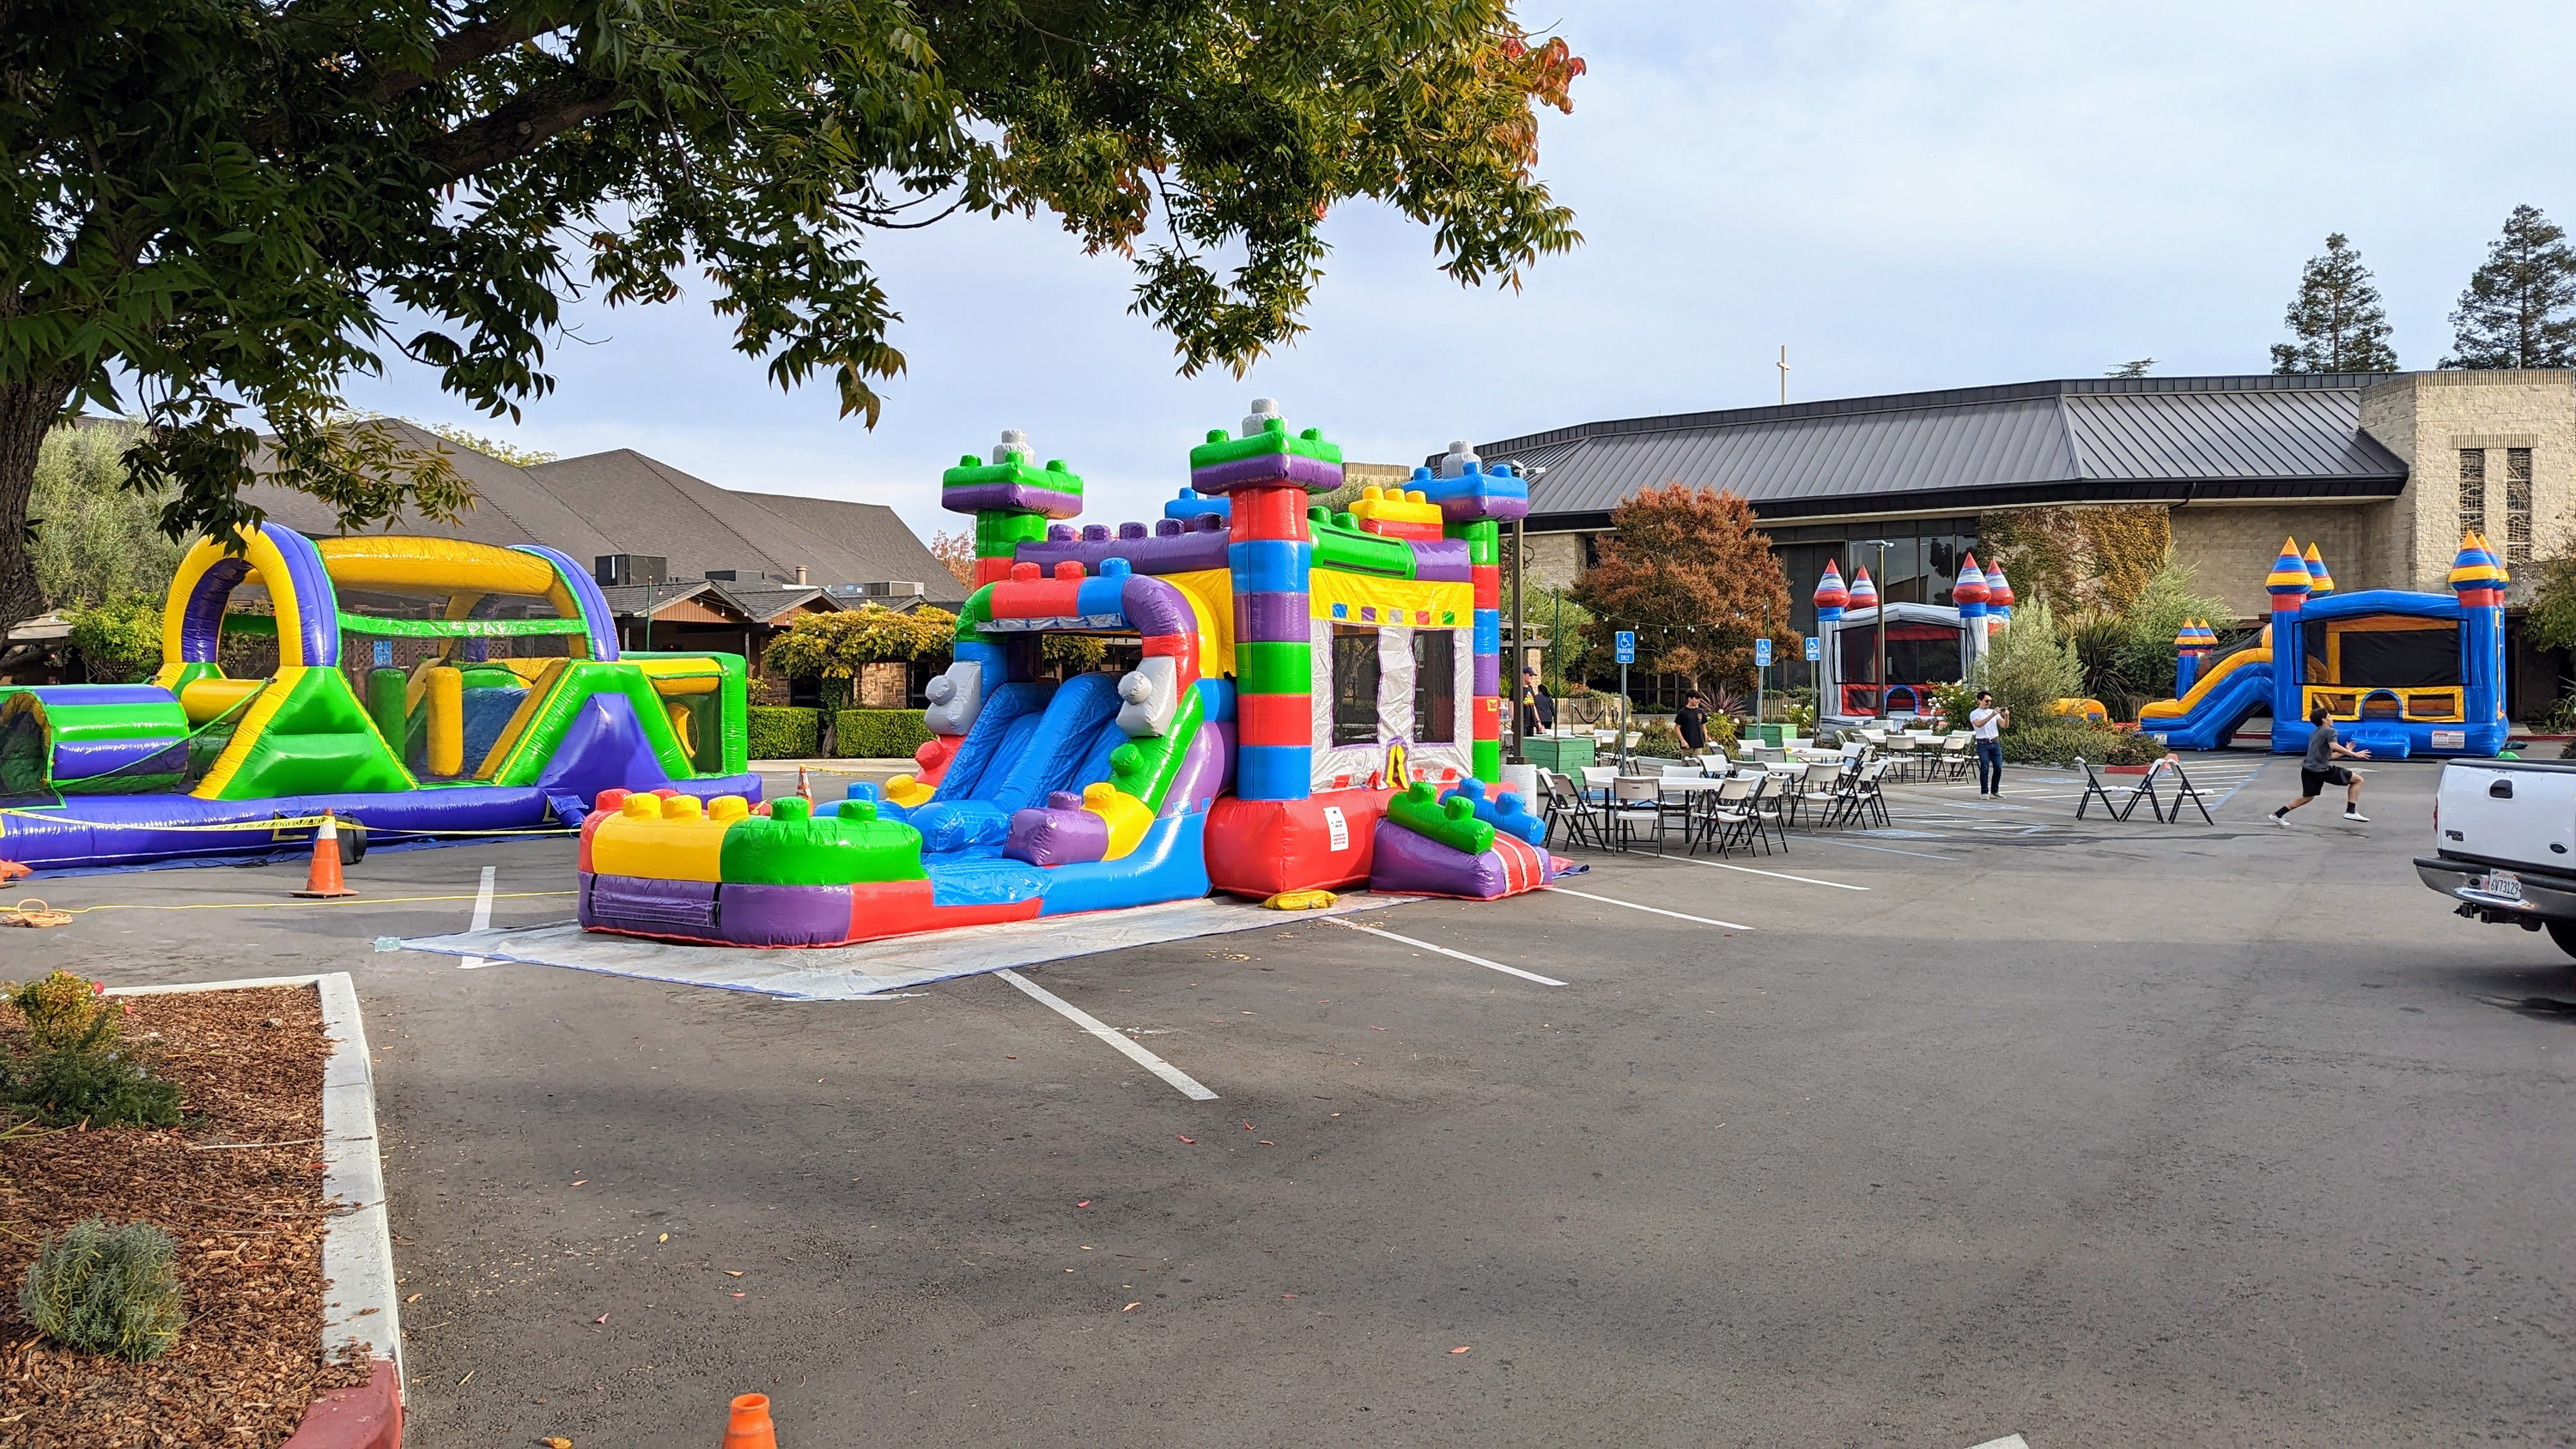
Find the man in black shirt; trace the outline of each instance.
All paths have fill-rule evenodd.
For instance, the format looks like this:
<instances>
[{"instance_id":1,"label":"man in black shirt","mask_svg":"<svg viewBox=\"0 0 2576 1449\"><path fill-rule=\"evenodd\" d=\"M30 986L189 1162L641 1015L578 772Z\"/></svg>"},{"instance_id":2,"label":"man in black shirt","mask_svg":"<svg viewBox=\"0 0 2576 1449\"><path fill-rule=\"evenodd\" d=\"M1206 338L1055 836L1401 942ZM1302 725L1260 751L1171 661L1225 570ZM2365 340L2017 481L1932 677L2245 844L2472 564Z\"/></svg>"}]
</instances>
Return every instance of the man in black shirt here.
<instances>
[{"instance_id":1,"label":"man in black shirt","mask_svg":"<svg viewBox=\"0 0 2576 1449\"><path fill-rule=\"evenodd\" d=\"M1522 737L1541 734L1553 730L1555 722L1555 706L1535 668L1525 667L1523 676L1521 705L1519 713Z\"/></svg>"},{"instance_id":2,"label":"man in black shirt","mask_svg":"<svg viewBox=\"0 0 2576 1449\"><path fill-rule=\"evenodd\" d=\"M1686 746L1695 753L1705 752L1708 740L1705 710L1700 696L1693 692L1686 694L1676 717L1676 728Z\"/></svg>"},{"instance_id":3,"label":"man in black shirt","mask_svg":"<svg viewBox=\"0 0 2576 1449\"><path fill-rule=\"evenodd\" d=\"M2270 813L2271 822L2286 828L2288 813L2316 798L2326 784L2340 784L2346 788L2346 807L2342 818L2349 823L2368 823L2367 817L2359 813L2357 804L2363 780L2350 770L2332 762L2337 758L2370 759L2368 751L2340 745L2327 707L2320 703L2311 714L2312 732L2301 766L2302 795Z\"/></svg>"}]
</instances>

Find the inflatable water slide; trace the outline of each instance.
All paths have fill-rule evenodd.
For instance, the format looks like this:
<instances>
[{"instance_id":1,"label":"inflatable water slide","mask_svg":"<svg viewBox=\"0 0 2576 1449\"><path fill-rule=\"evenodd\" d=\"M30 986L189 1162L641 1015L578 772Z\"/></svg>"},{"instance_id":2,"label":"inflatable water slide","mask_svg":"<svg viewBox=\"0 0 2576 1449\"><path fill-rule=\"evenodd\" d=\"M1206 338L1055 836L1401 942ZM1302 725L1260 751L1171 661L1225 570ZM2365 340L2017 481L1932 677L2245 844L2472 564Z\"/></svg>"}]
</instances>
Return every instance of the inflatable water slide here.
<instances>
[{"instance_id":1,"label":"inflatable water slide","mask_svg":"<svg viewBox=\"0 0 2576 1449\"><path fill-rule=\"evenodd\" d=\"M1313 429L1294 434L1265 399L1234 435L1218 429L1190 453L1190 483L1156 521L1074 527L1083 483L1058 460L1039 466L1021 433L943 474L943 506L976 518L977 586L959 617L952 664L931 686L918 773L817 804L611 793L582 829L580 919L592 930L739 946L812 946L1229 894L1270 900L1355 886L1486 899L1543 886L1563 867L1543 850L1544 826L1515 794L1500 792L1499 522L1527 512L1526 486L1507 465L1489 471L1463 447L1401 488L1370 488L1344 513L1309 503L1342 485L1341 451ZM1122 652L1122 667L1052 679L1040 644L1063 633L1098 636Z\"/></svg>"}]
</instances>

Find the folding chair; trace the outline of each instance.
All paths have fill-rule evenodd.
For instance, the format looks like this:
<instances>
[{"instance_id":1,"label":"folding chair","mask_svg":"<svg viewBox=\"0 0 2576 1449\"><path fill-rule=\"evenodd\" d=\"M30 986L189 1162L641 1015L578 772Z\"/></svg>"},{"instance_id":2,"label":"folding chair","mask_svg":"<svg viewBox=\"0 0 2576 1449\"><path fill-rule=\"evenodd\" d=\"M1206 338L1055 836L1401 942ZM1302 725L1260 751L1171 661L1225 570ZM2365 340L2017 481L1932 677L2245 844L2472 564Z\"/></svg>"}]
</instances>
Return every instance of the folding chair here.
<instances>
[{"instance_id":1,"label":"folding chair","mask_svg":"<svg viewBox=\"0 0 2576 1449\"><path fill-rule=\"evenodd\" d=\"M2159 769L2171 769L2175 783L2175 795L2169 815L2160 816L2170 823L2179 823L2181 810L2187 801L2204 816L2204 824L2215 824L2202 795L2189 780L2178 760L2160 763ZM2150 783L2156 777L2151 772Z\"/></svg>"},{"instance_id":2,"label":"folding chair","mask_svg":"<svg viewBox=\"0 0 2576 1449\"><path fill-rule=\"evenodd\" d=\"M2087 786L2079 800L2076 819L2082 820L2089 805L2097 800L2104 806L2107 815L2118 821L2125 822L2142 796L2152 799L2146 788L2147 781L2153 780L2152 774L2132 788L2124 801L2113 801L2092 765L2079 756L2075 762L2086 774ZM2161 823L2163 816L2159 810L2156 817Z\"/></svg>"},{"instance_id":3,"label":"folding chair","mask_svg":"<svg viewBox=\"0 0 2576 1449\"><path fill-rule=\"evenodd\" d=\"M1541 771L1540 778L1542 791L1545 797L1545 831L1542 842L1551 838L1558 823L1564 821L1571 843L1599 849L1595 836L1591 808L1570 779L1559 771Z\"/></svg>"},{"instance_id":4,"label":"folding chair","mask_svg":"<svg viewBox=\"0 0 2576 1449\"><path fill-rule=\"evenodd\" d=\"M1756 821L1748 806L1757 785L1750 777L1729 777L1713 792L1704 819L1706 840L1717 847L1722 857L1729 853L1730 842L1740 842L1749 846Z\"/></svg>"},{"instance_id":5,"label":"folding chair","mask_svg":"<svg viewBox=\"0 0 2576 1449\"><path fill-rule=\"evenodd\" d=\"M1787 816L1792 806L1789 772L1769 772L1759 781L1747 807L1754 817L1757 830L1767 827L1778 839L1782 850L1787 851L1786 838Z\"/></svg>"},{"instance_id":6,"label":"folding chair","mask_svg":"<svg viewBox=\"0 0 2576 1449\"><path fill-rule=\"evenodd\" d=\"M1664 813L1660 780L1649 778L1620 776L1611 781L1611 801L1607 814L1608 823L1615 826L1619 849L1626 850L1634 837L1634 827L1640 820L1651 819L1655 825L1657 855L1663 854Z\"/></svg>"},{"instance_id":7,"label":"folding chair","mask_svg":"<svg viewBox=\"0 0 2576 1449\"><path fill-rule=\"evenodd\" d=\"M1881 783L1889 768L1888 761L1880 760L1865 766L1854 781L1849 809L1854 820L1874 818L1881 827L1891 825L1893 821L1886 808Z\"/></svg>"}]
</instances>

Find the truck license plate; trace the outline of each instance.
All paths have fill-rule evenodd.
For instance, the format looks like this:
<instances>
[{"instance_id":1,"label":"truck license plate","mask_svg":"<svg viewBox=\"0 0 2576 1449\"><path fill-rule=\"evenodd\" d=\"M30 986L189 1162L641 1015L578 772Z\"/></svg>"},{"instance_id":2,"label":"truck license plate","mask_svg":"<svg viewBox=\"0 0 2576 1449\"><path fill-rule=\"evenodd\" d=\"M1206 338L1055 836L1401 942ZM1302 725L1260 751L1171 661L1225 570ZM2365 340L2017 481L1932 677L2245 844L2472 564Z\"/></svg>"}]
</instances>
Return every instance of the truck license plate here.
<instances>
[{"instance_id":1,"label":"truck license plate","mask_svg":"<svg viewBox=\"0 0 2576 1449\"><path fill-rule=\"evenodd\" d=\"M2493 871L2481 878L2478 887L2483 893L2502 899L2519 902L2522 898L2522 883L2515 873L2504 871Z\"/></svg>"}]
</instances>

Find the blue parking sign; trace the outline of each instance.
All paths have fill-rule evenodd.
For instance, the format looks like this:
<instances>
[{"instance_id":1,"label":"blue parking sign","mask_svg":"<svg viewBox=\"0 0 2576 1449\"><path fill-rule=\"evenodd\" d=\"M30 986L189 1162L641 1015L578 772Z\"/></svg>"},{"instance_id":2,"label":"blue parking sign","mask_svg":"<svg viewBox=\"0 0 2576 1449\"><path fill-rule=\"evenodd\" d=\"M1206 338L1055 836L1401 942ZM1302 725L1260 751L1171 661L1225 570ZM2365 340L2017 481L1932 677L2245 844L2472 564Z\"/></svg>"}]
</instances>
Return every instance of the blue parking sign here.
<instances>
[{"instance_id":1,"label":"blue parking sign","mask_svg":"<svg viewBox=\"0 0 2576 1449\"><path fill-rule=\"evenodd\" d=\"M1821 658L1821 642L1819 637L1813 636L1807 636L1804 642L1804 657L1807 662L1818 662Z\"/></svg>"},{"instance_id":2,"label":"blue parking sign","mask_svg":"<svg viewBox=\"0 0 2576 1449\"><path fill-rule=\"evenodd\" d=\"M1636 636L1634 631L1616 631L1615 642L1615 662L1623 664L1634 663L1636 653Z\"/></svg>"},{"instance_id":3,"label":"blue parking sign","mask_svg":"<svg viewBox=\"0 0 2576 1449\"><path fill-rule=\"evenodd\" d=\"M1767 636L1755 640L1755 662L1758 667L1768 667L1772 661L1772 642Z\"/></svg>"}]
</instances>

